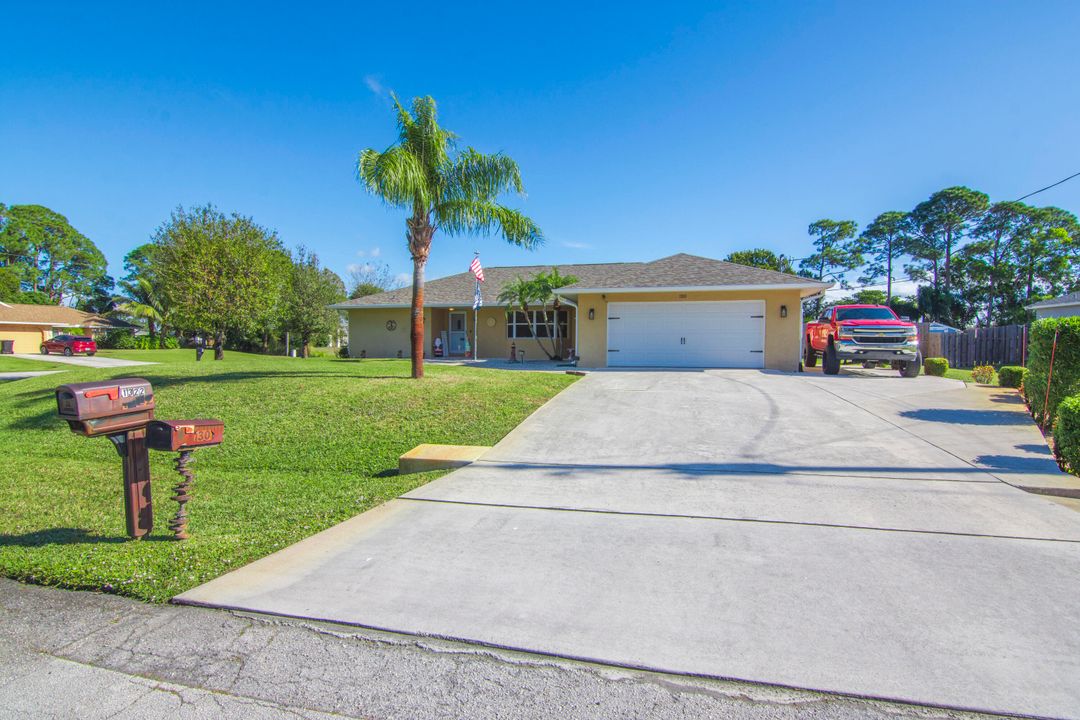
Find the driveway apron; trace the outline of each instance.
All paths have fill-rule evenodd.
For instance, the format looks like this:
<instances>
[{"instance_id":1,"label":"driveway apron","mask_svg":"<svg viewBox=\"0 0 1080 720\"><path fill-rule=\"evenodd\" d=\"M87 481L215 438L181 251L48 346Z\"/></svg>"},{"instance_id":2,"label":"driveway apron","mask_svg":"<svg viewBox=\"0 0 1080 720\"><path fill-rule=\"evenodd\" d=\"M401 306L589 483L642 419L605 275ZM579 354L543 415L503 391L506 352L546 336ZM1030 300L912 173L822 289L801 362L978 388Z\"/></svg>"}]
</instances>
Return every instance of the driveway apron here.
<instances>
[{"instance_id":1,"label":"driveway apron","mask_svg":"<svg viewBox=\"0 0 1080 720\"><path fill-rule=\"evenodd\" d=\"M661 671L705 675L951 707L1042 716L1080 718L1080 514L1018 487L1063 488L1071 481L1057 470L1040 435L1010 391L978 389L940 378L904 379L867 373L831 377L750 371L593 372L542 407L477 463L176 598L183 602L339 622Z\"/></svg>"}]
</instances>

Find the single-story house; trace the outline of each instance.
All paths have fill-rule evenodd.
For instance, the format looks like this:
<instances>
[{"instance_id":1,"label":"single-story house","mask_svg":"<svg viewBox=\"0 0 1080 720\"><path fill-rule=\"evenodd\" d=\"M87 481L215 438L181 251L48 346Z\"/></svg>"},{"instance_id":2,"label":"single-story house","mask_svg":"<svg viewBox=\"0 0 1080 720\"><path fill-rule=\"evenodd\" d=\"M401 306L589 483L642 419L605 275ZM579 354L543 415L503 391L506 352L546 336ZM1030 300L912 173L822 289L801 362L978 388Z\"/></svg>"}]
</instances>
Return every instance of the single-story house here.
<instances>
[{"instance_id":1,"label":"single-story house","mask_svg":"<svg viewBox=\"0 0 1080 720\"><path fill-rule=\"evenodd\" d=\"M1080 290L1058 297L1038 302L1025 306L1027 310L1034 311L1037 319L1064 317L1080 316Z\"/></svg>"},{"instance_id":2,"label":"single-story house","mask_svg":"<svg viewBox=\"0 0 1080 720\"><path fill-rule=\"evenodd\" d=\"M111 329L134 327L127 323L69 307L50 305L14 304L0 302L0 340L14 340L13 353L37 353L43 341L61 333L91 335Z\"/></svg>"},{"instance_id":3,"label":"single-story house","mask_svg":"<svg viewBox=\"0 0 1080 720\"><path fill-rule=\"evenodd\" d=\"M536 339L550 351L554 336L560 358L577 357L582 367L630 366L764 368L797 371L801 356L803 299L821 294L832 285L794 275L680 253L650 262L557 265L560 274L577 278L576 282L559 289L560 308L557 323L552 308L510 312L496 300L504 286L518 277L529 279L552 266L486 267L474 339L474 276L468 272L429 281L425 286L425 357L433 357L437 338L448 356L465 356L474 343L477 358L508 358L512 347L526 352L526 360L547 359ZM410 287L362 297L332 306L348 315L350 356L374 358L410 357Z\"/></svg>"}]
</instances>

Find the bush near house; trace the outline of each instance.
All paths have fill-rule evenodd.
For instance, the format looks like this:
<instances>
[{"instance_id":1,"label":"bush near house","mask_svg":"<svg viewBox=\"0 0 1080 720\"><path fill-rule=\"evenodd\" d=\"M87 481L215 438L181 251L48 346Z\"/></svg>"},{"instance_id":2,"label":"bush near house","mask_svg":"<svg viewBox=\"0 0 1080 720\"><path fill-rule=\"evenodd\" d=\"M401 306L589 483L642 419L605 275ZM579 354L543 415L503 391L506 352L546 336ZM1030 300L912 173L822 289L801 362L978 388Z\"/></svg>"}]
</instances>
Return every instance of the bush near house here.
<instances>
[{"instance_id":1,"label":"bush near house","mask_svg":"<svg viewBox=\"0 0 1080 720\"><path fill-rule=\"evenodd\" d=\"M1023 384L1027 369L1020 366L1002 366L998 372L999 385L1003 387L1016 388L1020 388Z\"/></svg>"},{"instance_id":2,"label":"bush near house","mask_svg":"<svg viewBox=\"0 0 1080 720\"><path fill-rule=\"evenodd\" d=\"M993 383L996 374L993 367L989 365L979 365L972 369L972 377L978 384L988 385Z\"/></svg>"},{"instance_id":3,"label":"bush near house","mask_svg":"<svg viewBox=\"0 0 1080 720\"><path fill-rule=\"evenodd\" d=\"M177 338L170 336L163 337L135 336L131 329L110 330L98 343L102 349L133 350L179 349L181 345Z\"/></svg>"},{"instance_id":4,"label":"bush near house","mask_svg":"<svg viewBox=\"0 0 1080 720\"><path fill-rule=\"evenodd\" d=\"M1074 474L1080 475L1080 393L1064 399L1059 405L1055 424L1054 437L1055 453L1066 469Z\"/></svg>"},{"instance_id":5,"label":"bush near house","mask_svg":"<svg viewBox=\"0 0 1080 720\"><path fill-rule=\"evenodd\" d=\"M949 363L946 358L934 357L924 359L924 370L925 374L940 377L944 377L949 369Z\"/></svg>"},{"instance_id":6,"label":"bush near house","mask_svg":"<svg viewBox=\"0 0 1080 720\"><path fill-rule=\"evenodd\" d=\"M1032 324L1030 334L1028 371L1024 379L1024 394L1033 416L1041 425L1055 418L1058 407L1064 398L1080 393L1080 317L1042 319ZM1050 375L1050 364L1052 352L1054 357L1052 379ZM1049 403L1046 402L1048 378L1049 382ZM1057 337L1056 351L1054 347L1055 333Z\"/></svg>"}]
</instances>

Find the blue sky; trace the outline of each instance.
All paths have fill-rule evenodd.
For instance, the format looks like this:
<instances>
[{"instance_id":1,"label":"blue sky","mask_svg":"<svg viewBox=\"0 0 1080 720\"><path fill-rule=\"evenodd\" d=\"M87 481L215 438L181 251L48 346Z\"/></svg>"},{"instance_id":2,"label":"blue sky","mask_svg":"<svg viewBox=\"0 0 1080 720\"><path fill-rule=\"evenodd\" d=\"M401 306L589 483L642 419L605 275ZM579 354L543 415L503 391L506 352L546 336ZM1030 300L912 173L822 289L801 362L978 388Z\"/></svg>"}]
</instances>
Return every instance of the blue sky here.
<instances>
[{"instance_id":1,"label":"blue sky","mask_svg":"<svg viewBox=\"0 0 1080 720\"><path fill-rule=\"evenodd\" d=\"M0 203L42 203L62 213L104 250L116 276L125 252L147 240L175 206L211 202L276 229L287 246L306 244L343 277L350 265L387 262L396 274L409 271L403 214L364 194L353 177L358 150L390 145L395 135L387 94L435 96L443 124L482 151L505 151L520 163L529 197L511 200L537 219L549 241L532 254L497 240L436 236L428 277L463 271L477 248L485 265L654 259L677 251L720 257L735 249L763 246L798 257L808 253L807 224L823 216L867 222L882 210L908 210L938 188L964 183L1000 199L1012 199L1079 171L1080 59L1074 50L1080 3L678 3L411 5L314 2L303 4L72 4L9 3L4 9L4 49L0 63ZM1031 200L1080 211L1080 177Z\"/></svg>"}]
</instances>

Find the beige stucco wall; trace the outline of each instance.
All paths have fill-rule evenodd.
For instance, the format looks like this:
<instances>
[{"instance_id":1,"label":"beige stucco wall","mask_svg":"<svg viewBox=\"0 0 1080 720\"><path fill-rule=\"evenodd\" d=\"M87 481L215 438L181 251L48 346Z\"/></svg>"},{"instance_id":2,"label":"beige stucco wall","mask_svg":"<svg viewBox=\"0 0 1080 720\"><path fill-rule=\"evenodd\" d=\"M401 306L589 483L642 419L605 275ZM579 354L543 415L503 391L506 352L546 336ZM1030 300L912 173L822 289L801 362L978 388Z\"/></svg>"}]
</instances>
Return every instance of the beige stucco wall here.
<instances>
[{"instance_id":1,"label":"beige stucco wall","mask_svg":"<svg viewBox=\"0 0 1080 720\"><path fill-rule=\"evenodd\" d=\"M360 358L362 350L370 358L396 358L401 351L401 357L410 357L410 310L405 308L397 309L376 309L352 310L348 311L349 328L349 357ZM392 332L386 329L386 322L393 319L398 325ZM429 322L425 322L425 338L427 340ZM427 310L425 310L425 321L429 319ZM425 347L430 347L430 343L425 343Z\"/></svg>"},{"instance_id":2,"label":"beige stucco wall","mask_svg":"<svg viewBox=\"0 0 1080 720\"><path fill-rule=\"evenodd\" d=\"M0 325L0 340L14 340L14 353L38 353L43 340L46 335L42 333L42 328L35 326L11 325Z\"/></svg>"},{"instance_id":3,"label":"beige stucco wall","mask_svg":"<svg viewBox=\"0 0 1080 720\"><path fill-rule=\"evenodd\" d=\"M348 310L350 357L360 357L361 350L365 350L367 358L395 358L400 348L403 357L410 357L409 326L409 309L394 309L366 308ZM511 344L516 342L519 349L525 350L527 360L545 359L546 355L532 338L514 340L507 337L507 320L505 307L484 307L479 310L477 327L477 356L481 358L508 358ZM433 357L433 341L443 330L448 330L449 312L448 308L425 308L425 357ZM566 308L570 311L568 337L560 341L560 350L564 352L573 345L575 314L572 308ZM473 309L460 308L465 313L469 342L473 344ZM397 322L396 330L387 332L385 325L391 318ZM546 349L551 350L550 340L544 338L543 342Z\"/></svg>"},{"instance_id":4,"label":"beige stucco wall","mask_svg":"<svg viewBox=\"0 0 1080 720\"><path fill-rule=\"evenodd\" d=\"M541 337L542 349L534 338L523 338L515 339L507 337L507 313L504 307L485 307L480 309L478 332L478 358L509 358L511 343L516 344L517 350L524 350L526 361L546 359L545 349L549 353L552 348L551 339ZM568 337L560 340L558 347L561 354L573 346L575 315L573 308L563 306L569 312ZM470 310L470 332L472 319Z\"/></svg>"},{"instance_id":5,"label":"beige stucco wall","mask_svg":"<svg viewBox=\"0 0 1080 720\"><path fill-rule=\"evenodd\" d=\"M764 364L767 369L797 371L801 347L801 333L800 316L801 298L799 290L763 290L759 291L728 291L669 293L632 293L597 295L582 295L577 298L578 311L581 321L578 339L581 367L605 367L607 362L607 303L612 302L653 302L686 301L765 300L765 343ZM780 318L780 305L787 305L787 318ZM595 311L593 320L587 319L590 308Z\"/></svg>"}]
</instances>

